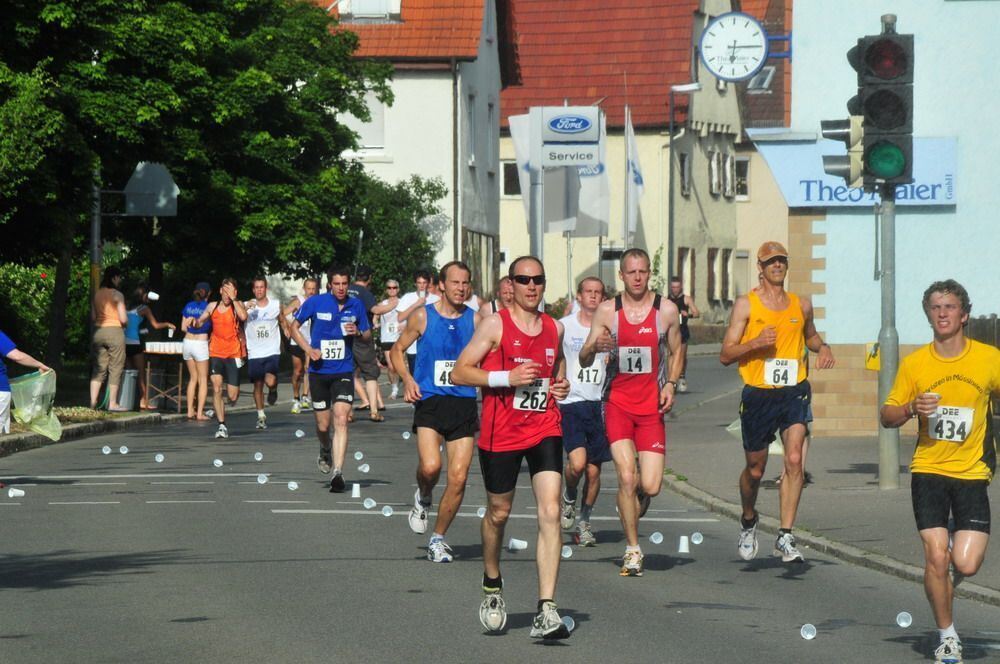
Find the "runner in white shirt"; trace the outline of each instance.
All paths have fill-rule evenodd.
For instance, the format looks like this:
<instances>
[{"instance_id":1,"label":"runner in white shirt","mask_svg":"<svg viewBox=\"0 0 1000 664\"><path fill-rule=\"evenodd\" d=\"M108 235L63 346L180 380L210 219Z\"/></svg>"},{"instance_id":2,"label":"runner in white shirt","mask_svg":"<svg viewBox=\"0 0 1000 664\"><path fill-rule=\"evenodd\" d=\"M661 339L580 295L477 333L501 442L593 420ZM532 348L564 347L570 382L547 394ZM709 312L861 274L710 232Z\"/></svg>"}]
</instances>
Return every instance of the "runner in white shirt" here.
<instances>
[{"instance_id":1,"label":"runner in white shirt","mask_svg":"<svg viewBox=\"0 0 1000 664\"><path fill-rule=\"evenodd\" d=\"M253 282L253 292L255 299L245 303L247 314L245 329L247 349L249 379L253 382L253 394L258 416L256 429L267 429L264 408L264 395L263 390L265 383L269 390L267 400L269 405L275 405L278 396L277 377L280 357L282 328L284 323L280 301L267 297L267 280L263 277L256 277Z\"/></svg>"},{"instance_id":2,"label":"runner in white shirt","mask_svg":"<svg viewBox=\"0 0 1000 664\"><path fill-rule=\"evenodd\" d=\"M405 324L405 320L411 312L428 304L434 304L441 298L431 290L431 276L428 270L417 270L414 275L415 290L407 293L401 297L396 309L398 320L401 325L400 331ZM406 359L409 371L413 375L418 342L410 346L407 350Z\"/></svg>"},{"instance_id":3,"label":"runner in white shirt","mask_svg":"<svg viewBox=\"0 0 1000 664\"><path fill-rule=\"evenodd\" d=\"M372 313L378 315L380 332L380 347L383 352L392 390L390 395L390 399L397 399L399 395L399 376L395 369L390 356L390 349L400 336L400 325L396 308L399 303L399 282L394 279L387 279L386 284L386 298L372 309Z\"/></svg>"},{"instance_id":4,"label":"runner in white shirt","mask_svg":"<svg viewBox=\"0 0 1000 664\"><path fill-rule=\"evenodd\" d=\"M293 393L292 415L311 408L311 401L309 397L309 382L306 374L309 364L309 358L289 334L288 339L288 349L292 359L292 372L291 381ZM319 285L319 279L310 277L303 281L303 294L296 295L294 299L285 307L283 311L287 325L291 325L294 315L305 301L310 297L318 293ZM299 325L305 339L310 339L310 321Z\"/></svg>"}]
</instances>

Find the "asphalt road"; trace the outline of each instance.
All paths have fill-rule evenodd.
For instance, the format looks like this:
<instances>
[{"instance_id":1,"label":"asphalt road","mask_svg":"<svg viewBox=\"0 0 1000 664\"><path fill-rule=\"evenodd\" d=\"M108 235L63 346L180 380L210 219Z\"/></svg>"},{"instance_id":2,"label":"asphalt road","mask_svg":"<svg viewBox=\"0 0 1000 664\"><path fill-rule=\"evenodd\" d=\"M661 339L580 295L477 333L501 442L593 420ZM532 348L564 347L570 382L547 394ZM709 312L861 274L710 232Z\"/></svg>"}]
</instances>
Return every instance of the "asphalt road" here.
<instances>
[{"instance_id":1,"label":"asphalt road","mask_svg":"<svg viewBox=\"0 0 1000 664\"><path fill-rule=\"evenodd\" d=\"M533 547L536 540L528 473L523 473L507 535L529 540L529 550L503 555L509 630L502 636L485 636L478 620L481 567L476 509L485 503L482 482L474 465L465 504L448 537L458 560L439 566L425 560L426 538L410 533L405 518L413 491L414 445L400 436L409 424L409 407L392 407L381 425L361 420L352 426L347 481L361 484L361 498L329 493L316 467L311 414L292 415L272 409L267 432L254 432L252 414L230 417L232 438L215 442L211 425L183 424L56 445L0 459L2 481L25 490L22 498L0 498L0 585L4 597L0 639L0 662L180 662L521 661L540 656L552 661L719 662L926 661L937 639L921 586L811 553L805 565L787 566L771 556L771 540L762 536L760 558L747 564L735 556L735 524L669 493L658 496L639 528L647 564L644 578L621 578L616 574L624 544L613 506L614 469L604 469L605 490L594 514L599 546L573 550L562 565L557 599L562 613L575 618L576 630L568 641L545 645L528 638L536 597ZM988 659L1000 648L1000 608L960 600L958 607L967 660ZM731 375L714 370L706 357L697 395L684 398L681 409L728 387ZM699 531L705 538L687 554L677 553L678 536ZM819 635L807 642L798 633L803 623L814 623ZM913 625L905 630L894 623L900 610L913 614ZM665 536L660 546L647 539L656 530ZM364 509L365 497L377 501L374 509Z\"/></svg>"}]
</instances>

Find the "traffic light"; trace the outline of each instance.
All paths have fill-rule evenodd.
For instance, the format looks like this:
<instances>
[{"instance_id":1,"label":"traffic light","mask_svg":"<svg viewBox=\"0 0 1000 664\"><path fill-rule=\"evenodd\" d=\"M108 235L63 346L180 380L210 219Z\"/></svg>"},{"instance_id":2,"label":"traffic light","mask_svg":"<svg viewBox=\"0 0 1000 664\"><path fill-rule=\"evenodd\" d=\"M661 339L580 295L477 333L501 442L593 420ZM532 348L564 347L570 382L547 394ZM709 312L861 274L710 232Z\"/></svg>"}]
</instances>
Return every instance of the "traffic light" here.
<instances>
[{"instance_id":1,"label":"traffic light","mask_svg":"<svg viewBox=\"0 0 1000 664\"><path fill-rule=\"evenodd\" d=\"M821 122L822 136L845 142L848 148L848 156L824 157L824 169L827 173L844 177L850 187L864 186L866 191L872 191L882 184L906 184L912 182L913 76L914 52L912 35L895 34L894 21L886 21L883 34L862 37L847 55L848 61L857 72L858 94L848 102L849 120Z\"/></svg>"}]
</instances>

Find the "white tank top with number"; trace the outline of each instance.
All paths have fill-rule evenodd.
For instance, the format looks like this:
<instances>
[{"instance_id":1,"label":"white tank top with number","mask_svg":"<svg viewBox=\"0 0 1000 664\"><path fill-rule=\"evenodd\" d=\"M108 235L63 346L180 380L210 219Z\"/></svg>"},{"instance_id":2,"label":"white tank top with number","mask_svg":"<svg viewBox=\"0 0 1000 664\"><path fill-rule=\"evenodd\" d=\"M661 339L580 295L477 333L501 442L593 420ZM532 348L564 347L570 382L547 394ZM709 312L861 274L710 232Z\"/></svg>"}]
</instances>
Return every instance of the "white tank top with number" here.
<instances>
[{"instance_id":1,"label":"white tank top with number","mask_svg":"<svg viewBox=\"0 0 1000 664\"><path fill-rule=\"evenodd\" d=\"M270 298L265 307L255 306L248 310L245 330L247 345L247 355L249 359L263 358L280 354L280 347L281 335L279 327L278 318L281 314L281 306L277 299Z\"/></svg>"},{"instance_id":2,"label":"white tank top with number","mask_svg":"<svg viewBox=\"0 0 1000 664\"><path fill-rule=\"evenodd\" d=\"M564 326L562 348L566 363L566 376L570 383L570 391L566 399L558 403L566 404L584 401L600 401L602 397L602 387L606 373L605 368L608 353L598 353L590 367L584 368L580 366L578 358L583 344L590 332L590 328L584 326L579 322L576 314L572 314L559 320Z\"/></svg>"}]
</instances>

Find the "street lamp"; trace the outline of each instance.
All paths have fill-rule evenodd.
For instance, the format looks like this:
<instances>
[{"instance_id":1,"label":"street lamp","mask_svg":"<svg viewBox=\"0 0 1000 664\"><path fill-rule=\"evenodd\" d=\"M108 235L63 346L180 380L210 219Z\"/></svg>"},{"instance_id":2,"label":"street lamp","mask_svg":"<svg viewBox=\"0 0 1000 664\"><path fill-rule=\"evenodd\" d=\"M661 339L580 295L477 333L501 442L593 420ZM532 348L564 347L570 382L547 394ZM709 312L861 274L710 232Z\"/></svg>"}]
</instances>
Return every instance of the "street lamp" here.
<instances>
[{"instance_id":1,"label":"street lamp","mask_svg":"<svg viewBox=\"0 0 1000 664\"><path fill-rule=\"evenodd\" d=\"M669 204L668 219L667 274L668 278L674 276L674 262L675 258L674 237L674 176L676 156L673 143L675 126L674 113L674 101L675 93L686 94L701 91L702 85L698 82L670 86L669 95L669 121L670 155L668 206Z\"/></svg>"}]
</instances>

